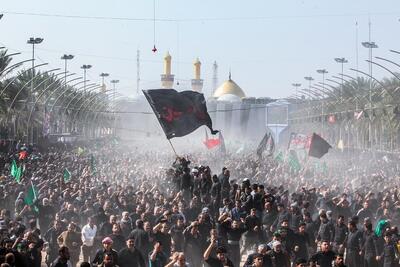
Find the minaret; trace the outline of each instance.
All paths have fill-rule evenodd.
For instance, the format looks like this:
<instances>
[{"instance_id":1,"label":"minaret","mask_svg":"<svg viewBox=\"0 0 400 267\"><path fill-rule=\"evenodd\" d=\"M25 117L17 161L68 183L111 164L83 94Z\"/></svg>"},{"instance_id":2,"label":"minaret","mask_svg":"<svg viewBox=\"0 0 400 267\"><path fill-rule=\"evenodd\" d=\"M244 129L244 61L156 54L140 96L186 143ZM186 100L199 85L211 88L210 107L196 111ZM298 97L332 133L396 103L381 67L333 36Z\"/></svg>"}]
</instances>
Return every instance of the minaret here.
<instances>
[{"instance_id":1,"label":"minaret","mask_svg":"<svg viewBox=\"0 0 400 267\"><path fill-rule=\"evenodd\" d=\"M164 74L161 74L161 84L162 88L166 89L170 89L173 87L174 81L174 75L171 74L171 57L168 51L166 55L164 58Z\"/></svg>"},{"instance_id":2,"label":"minaret","mask_svg":"<svg viewBox=\"0 0 400 267\"><path fill-rule=\"evenodd\" d=\"M202 92L203 85L203 81L204 80L200 79L201 69L201 63L198 58L197 58L193 64L194 66L194 79L191 80L192 89L193 91Z\"/></svg>"},{"instance_id":3,"label":"minaret","mask_svg":"<svg viewBox=\"0 0 400 267\"><path fill-rule=\"evenodd\" d=\"M213 74L212 85L213 87L211 91L211 96L213 96L217 88L218 84L218 66L216 61L214 61L213 68Z\"/></svg>"}]
</instances>

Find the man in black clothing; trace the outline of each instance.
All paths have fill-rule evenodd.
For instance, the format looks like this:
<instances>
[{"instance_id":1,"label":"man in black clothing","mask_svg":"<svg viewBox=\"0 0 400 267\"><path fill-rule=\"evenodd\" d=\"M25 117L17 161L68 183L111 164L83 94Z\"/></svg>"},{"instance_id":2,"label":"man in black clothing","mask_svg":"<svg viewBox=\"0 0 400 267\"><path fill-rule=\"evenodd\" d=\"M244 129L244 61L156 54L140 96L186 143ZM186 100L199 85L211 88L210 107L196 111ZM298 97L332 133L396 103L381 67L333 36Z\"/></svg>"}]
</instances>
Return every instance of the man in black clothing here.
<instances>
[{"instance_id":1,"label":"man in black clothing","mask_svg":"<svg viewBox=\"0 0 400 267\"><path fill-rule=\"evenodd\" d=\"M363 243L361 251L362 251L363 257L364 267L377 267L376 256L378 256L379 251L378 249L377 238L373 230L372 229L372 224L369 222L364 225L365 231L364 229L363 236Z\"/></svg>"},{"instance_id":2,"label":"man in black clothing","mask_svg":"<svg viewBox=\"0 0 400 267\"><path fill-rule=\"evenodd\" d=\"M245 235L244 244L244 248L247 249L251 247L253 245L257 245L261 231L261 221L256 215L256 209L252 208L250 212L250 215L246 217L245 222L246 227L248 231Z\"/></svg>"},{"instance_id":3,"label":"man in black clothing","mask_svg":"<svg viewBox=\"0 0 400 267\"><path fill-rule=\"evenodd\" d=\"M227 235L228 251L229 254L235 265L235 266L239 266L240 260L240 240L243 233L247 231L247 228L243 227L241 227L241 222L236 220L232 220L228 217L226 212L225 214L221 215L219 219L221 220L219 220Z\"/></svg>"},{"instance_id":4,"label":"man in black clothing","mask_svg":"<svg viewBox=\"0 0 400 267\"><path fill-rule=\"evenodd\" d=\"M118 255L119 265L121 267L146 267L145 262L143 257L140 251L135 248L135 241L133 236L130 236L126 242L127 246L127 247L122 249L119 253Z\"/></svg>"},{"instance_id":5,"label":"man in black clothing","mask_svg":"<svg viewBox=\"0 0 400 267\"><path fill-rule=\"evenodd\" d=\"M312 241L309 236L307 232L305 230L307 225L303 222L304 223L300 223L297 234L296 232L295 234L294 243L294 249L295 261L298 259L303 259L308 260L309 256L309 253L308 248L310 245Z\"/></svg>"},{"instance_id":6,"label":"man in black clothing","mask_svg":"<svg viewBox=\"0 0 400 267\"><path fill-rule=\"evenodd\" d=\"M169 233L169 231L167 223L164 221L162 221L153 228L155 235L154 235L156 240L161 242L163 245L162 244L162 249L165 255L169 256L171 253L171 247L172 245L171 240L171 236Z\"/></svg>"},{"instance_id":7,"label":"man in black clothing","mask_svg":"<svg viewBox=\"0 0 400 267\"><path fill-rule=\"evenodd\" d=\"M183 193L183 197L186 202L189 202L191 198L191 193L193 182L192 183L192 178L190 174L190 169L186 167L185 169L184 167L184 172L180 177L180 189Z\"/></svg>"},{"instance_id":8,"label":"man in black clothing","mask_svg":"<svg viewBox=\"0 0 400 267\"><path fill-rule=\"evenodd\" d=\"M227 198L229 197L230 187L229 179L230 177L230 172L228 169L224 168L222 173L219 177L219 180L221 184L221 197L222 199Z\"/></svg>"},{"instance_id":9,"label":"man in black clothing","mask_svg":"<svg viewBox=\"0 0 400 267\"><path fill-rule=\"evenodd\" d=\"M348 225L349 230L348 235L346 239L346 265L348 265L348 267L357 267L362 265L360 255L360 253L362 245L362 232L361 232L357 229L357 225L355 221L350 221Z\"/></svg>"},{"instance_id":10,"label":"man in black clothing","mask_svg":"<svg viewBox=\"0 0 400 267\"><path fill-rule=\"evenodd\" d=\"M396 258L396 253L397 253L395 245L393 241L392 240L392 235L390 232L386 232L384 236L384 240L385 242L384 246L383 251L380 255L376 257L377 260L382 261L383 261L383 267L398 267L399 265L398 261Z\"/></svg>"},{"instance_id":11,"label":"man in black clothing","mask_svg":"<svg viewBox=\"0 0 400 267\"><path fill-rule=\"evenodd\" d=\"M210 256L211 252L214 247L216 247L216 239L212 236L210 244L204 253L203 257L206 263L211 267L226 267L226 266L230 267L234 267L234 266L231 260L226 257L226 253L227 253L226 249L223 247L218 247L216 250L216 258Z\"/></svg>"},{"instance_id":12,"label":"man in black clothing","mask_svg":"<svg viewBox=\"0 0 400 267\"><path fill-rule=\"evenodd\" d=\"M283 250L281 242L278 241L274 241L272 244L273 249L267 253L269 257L270 257L273 264L272 266L286 267L290 267L290 256L287 252Z\"/></svg>"},{"instance_id":13,"label":"man in black clothing","mask_svg":"<svg viewBox=\"0 0 400 267\"><path fill-rule=\"evenodd\" d=\"M67 247L63 246L59 248L59 255L57 259L52 263L51 267L69 267L70 265L69 260L70 256L69 254L69 250Z\"/></svg>"},{"instance_id":14,"label":"man in black clothing","mask_svg":"<svg viewBox=\"0 0 400 267\"><path fill-rule=\"evenodd\" d=\"M92 263L95 264L99 265L103 263L104 257L107 253L108 254L112 255L113 261L116 264L118 264L118 253L113 249L112 248L113 241L112 240L110 237L107 237L102 240L103 248L103 249L97 251L97 252Z\"/></svg>"},{"instance_id":15,"label":"man in black clothing","mask_svg":"<svg viewBox=\"0 0 400 267\"><path fill-rule=\"evenodd\" d=\"M335 258L334 265L334 267L346 267L346 265L344 263L344 258L343 254L337 254Z\"/></svg>"},{"instance_id":16,"label":"man in black clothing","mask_svg":"<svg viewBox=\"0 0 400 267\"><path fill-rule=\"evenodd\" d=\"M322 240L328 240L329 242L333 242L334 236L334 227L330 221L328 219L326 214L324 213L323 212L320 216L321 223L317 234L316 241L316 242L320 242Z\"/></svg>"},{"instance_id":17,"label":"man in black clothing","mask_svg":"<svg viewBox=\"0 0 400 267\"><path fill-rule=\"evenodd\" d=\"M343 215L339 215L337 221L337 222L334 226L334 231L333 248L332 248L334 252L339 253L343 253L344 251L344 244L348 231L348 229L345 223L345 219Z\"/></svg>"},{"instance_id":18,"label":"man in black clothing","mask_svg":"<svg viewBox=\"0 0 400 267\"><path fill-rule=\"evenodd\" d=\"M267 254L268 250L268 246L264 245L266 244L262 244L260 245L259 245L256 253L249 254L243 267L252 267L254 262L254 258L257 257L259 257L261 255L263 263L262 264L263 267L268 267L272 266L272 261L269 255Z\"/></svg>"},{"instance_id":19,"label":"man in black clothing","mask_svg":"<svg viewBox=\"0 0 400 267\"><path fill-rule=\"evenodd\" d=\"M323 267L331 267L332 265L332 263L335 257L335 253L331 250L329 245L329 241L325 240L324 239L321 243L321 247L320 245L321 250L312 256L310 260L313 262L316 262L318 266Z\"/></svg>"},{"instance_id":20,"label":"man in black clothing","mask_svg":"<svg viewBox=\"0 0 400 267\"><path fill-rule=\"evenodd\" d=\"M58 247L57 239L61 234L64 230L61 221L54 221L54 226L49 229L44 235L44 239L48 242L48 250L46 254L46 262L48 265L53 262L56 258L58 254Z\"/></svg>"},{"instance_id":21,"label":"man in black clothing","mask_svg":"<svg viewBox=\"0 0 400 267\"><path fill-rule=\"evenodd\" d=\"M182 217L181 217L177 219L174 225L173 224L169 232L173 241L175 251L183 251L184 243L184 237L183 233L184 227L184 221Z\"/></svg>"},{"instance_id":22,"label":"man in black clothing","mask_svg":"<svg viewBox=\"0 0 400 267\"><path fill-rule=\"evenodd\" d=\"M271 239L272 237L272 233L270 230L271 227L277 217L277 211L275 207L273 206L272 202L269 201L264 204L264 209L262 212L262 222L264 235L264 239L267 240Z\"/></svg>"},{"instance_id":23,"label":"man in black clothing","mask_svg":"<svg viewBox=\"0 0 400 267\"><path fill-rule=\"evenodd\" d=\"M134 245L136 249L140 251L142 255L147 255L147 251L146 250L149 246L149 238L148 234L144 229L144 224L142 220L136 220L136 229L135 229L131 232L130 236L133 237L135 243Z\"/></svg>"}]
</instances>

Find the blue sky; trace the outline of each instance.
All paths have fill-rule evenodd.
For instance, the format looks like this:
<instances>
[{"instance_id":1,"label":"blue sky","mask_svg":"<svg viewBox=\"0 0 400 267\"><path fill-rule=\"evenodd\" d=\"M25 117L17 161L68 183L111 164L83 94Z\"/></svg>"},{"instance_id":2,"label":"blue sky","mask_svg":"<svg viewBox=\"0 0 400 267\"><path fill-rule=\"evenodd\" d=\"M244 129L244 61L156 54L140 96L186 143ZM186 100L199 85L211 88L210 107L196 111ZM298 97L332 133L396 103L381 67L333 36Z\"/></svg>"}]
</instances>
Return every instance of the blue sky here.
<instances>
[{"instance_id":1,"label":"blue sky","mask_svg":"<svg viewBox=\"0 0 400 267\"><path fill-rule=\"evenodd\" d=\"M92 81L100 81L98 75L102 72L111 73L110 79L120 79L119 91L128 96L136 93L136 49L141 50L141 89L157 88L162 70L162 59L167 50L172 55L173 72L180 81L179 89L190 89L189 81L193 76L192 63L197 56L201 60L205 94L210 95L212 76L212 63L216 60L219 66L219 83L228 78L228 69L232 69L232 77L244 90L248 96L267 96L276 98L288 96L294 92L291 83L300 82L305 87L306 83L302 77L310 75L317 79L322 79L314 70L325 67L332 75L340 72L340 66L332 59L345 56L349 61L346 67L356 67L356 21L358 22L359 54L359 69L368 71L366 60L369 52L359 44L368 40L368 19L372 20L372 40L380 46L373 53L400 63L400 55L392 54L389 49L400 50L399 34L400 28L400 0L383 0L379 1L365 0L282 0L278 1L256 0L243 1L233 0L204 0L200 1L186 0L156 0L156 18L173 20L156 22L156 44L158 52L152 54L153 40L153 0L117 0L113 1L95 0L36 0L1 0L0 13L6 13L0 23L0 45L5 45L12 51L24 52L17 59L22 60L31 56L31 48L25 41L32 36L45 38L44 42L37 49L38 62L49 62L52 67L64 67L60 57L64 53L75 55L75 59L69 63L69 71L82 73L79 67L83 64L93 64L88 76ZM63 17L19 15L14 13L33 13L96 17L137 18L149 20L80 19ZM385 71L374 68L374 74L378 77L388 76ZM386 65L399 72L393 65ZM355 75L347 70L348 74Z\"/></svg>"}]
</instances>

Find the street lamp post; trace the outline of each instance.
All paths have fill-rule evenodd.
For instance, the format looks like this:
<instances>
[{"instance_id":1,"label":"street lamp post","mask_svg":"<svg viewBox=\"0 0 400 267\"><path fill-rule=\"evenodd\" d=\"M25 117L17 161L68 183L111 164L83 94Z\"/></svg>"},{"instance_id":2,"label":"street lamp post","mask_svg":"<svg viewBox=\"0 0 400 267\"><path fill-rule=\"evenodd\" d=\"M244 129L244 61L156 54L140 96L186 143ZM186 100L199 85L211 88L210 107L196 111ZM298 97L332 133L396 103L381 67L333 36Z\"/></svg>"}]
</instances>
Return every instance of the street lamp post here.
<instances>
[{"instance_id":1,"label":"street lamp post","mask_svg":"<svg viewBox=\"0 0 400 267\"><path fill-rule=\"evenodd\" d=\"M109 75L109 73L102 73L101 72L100 77L102 77L102 90L105 91L105 85L104 81L105 77L108 77Z\"/></svg>"},{"instance_id":2,"label":"street lamp post","mask_svg":"<svg viewBox=\"0 0 400 267\"><path fill-rule=\"evenodd\" d=\"M72 60L74 57L73 55L69 55L65 54L60 58L65 61L64 70L64 86L66 90L67 82L67 62L68 60Z\"/></svg>"},{"instance_id":3,"label":"street lamp post","mask_svg":"<svg viewBox=\"0 0 400 267\"><path fill-rule=\"evenodd\" d=\"M311 84L314 79L314 78L310 76L308 76L304 77L305 80L309 82L308 91L309 96L310 94L311 94ZM312 106L311 102L312 100L310 95L309 97L309 108L311 112Z\"/></svg>"},{"instance_id":4,"label":"street lamp post","mask_svg":"<svg viewBox=\"0 0 400 267\"><path fill-rule=\"evenodd\" d=\"M346 63L348 63L348 60L344 58L335 58L334 60L338 63L342 64L341 65L341 83L340 98L342 101L343 85L343 81L344 65Z\"/></svg>"},{"instance_id":5,"label":"street lamp post","mask_svg":"<svg viewBox=\"0 0 400 267\"><path fill-rule=\"evenodd\" d=\"M325 88L325 74L326 74L329 72L325 69L319 69L318 68L317 73L322 74L323 91L325 93L326 93ZM321 117L322 131L324 127L324 122L325 118L324 113L324 101L325 100L321 99Z\"/></svg>"},{"instance_id":6,"label":"street lamp post","mask_svg":"<svg viewBox=\"0 0 400 267\"><path fill-rule=\"evenodd\" d=\"M35 75L35 45L38 44L42 43L44 39L42 38L29 37L31 38L27 40L27 44L32 44L32 79ZM33 78L31 81L31 88L29 96L33 93L34 83ZM29 100L29 97L28 98Z\"/></svg>"},{"instance_id":7,"label":"street lamp post","mask_svg":"<svg viewBox=\"0 0 400 267\"><path fill-rule=\"evenodd\" d=\"M84 81L86 81L86 74L87 70L91 68L93 66L91 65L82 65L81 68L82 69L84 70ZM86 94L86 82L84 82L84 91Z\"/></svg>"},{"instance_id":8,"label":"street lamp post","mask_svg":"<svg viewBox=\"0 0 400 267\"><path fill-rule=\"evenodd\" d=\"M296 87L295 88L295 94L297 97L298 92L298 88L302 85L299 83L292 83L292 86Z\"/></svg>"},{"instance_id":9,"label":"street lamp post","mask_svg":"<svg viewBox=\"0 0 400 267\"><path fill-rule=\"evenodd\" d=\"M113 80L109 81L113 84L113 107L114 123L114 136L116 136L116 117L115 113L116 105L115 99L116 89L116 84L119 83L119 80Z\"/></svg>"},{"instance_id":10,"label":"street lamp post","mask_svg":"<svg viewBox=\"0 0 400 267\"><path fill-rule=\"evenodd\" d=\"M378 45L374 42L369 41L367 42L362 42L362 44L364 47L369 49L369 74L372 78L372 51L374 48L378 48ZM369 87L369 95L370 109L372 112L372 81L370 78ZM372 148L372 124L370 120L369 125L369 140L371 148Z\"/></svg>"}]
</instances>

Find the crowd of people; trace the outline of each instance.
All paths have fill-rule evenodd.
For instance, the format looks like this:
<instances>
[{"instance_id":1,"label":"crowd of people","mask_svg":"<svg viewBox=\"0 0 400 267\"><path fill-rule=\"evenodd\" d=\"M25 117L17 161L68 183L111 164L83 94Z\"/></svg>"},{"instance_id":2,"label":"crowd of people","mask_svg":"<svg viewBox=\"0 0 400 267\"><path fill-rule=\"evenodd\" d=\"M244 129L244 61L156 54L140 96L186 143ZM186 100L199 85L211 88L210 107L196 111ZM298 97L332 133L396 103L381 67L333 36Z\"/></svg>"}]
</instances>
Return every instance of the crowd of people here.
<instances>
[{"instance_id":1,"label":"crowd of people","mask_svg":"<svg viewBox=\"0 0 400 267\"><path fill-rule=\"evenodd\" d=\"M235 267L346 266L350 267L399 266L400 237L397 226L400 222L400 208L397 160L396 156L364 153L353 158L333 151L328 157L328 171L318 172L306 161L301 171L293 171L287 163L278 161L272 157L260 158L248 153L220 155L200 152L184 157L175 157L168 151L144 151L104 139L80 147L58 148L41 151L18 143L0 157L0 266L41 267L43 263L53 267L67 266L174 267L228 266ZM13 159L23 170L22 179L15 179L10 171ZM33 191L33 203L26 201Z\"/></svg>"}]
</instances>

